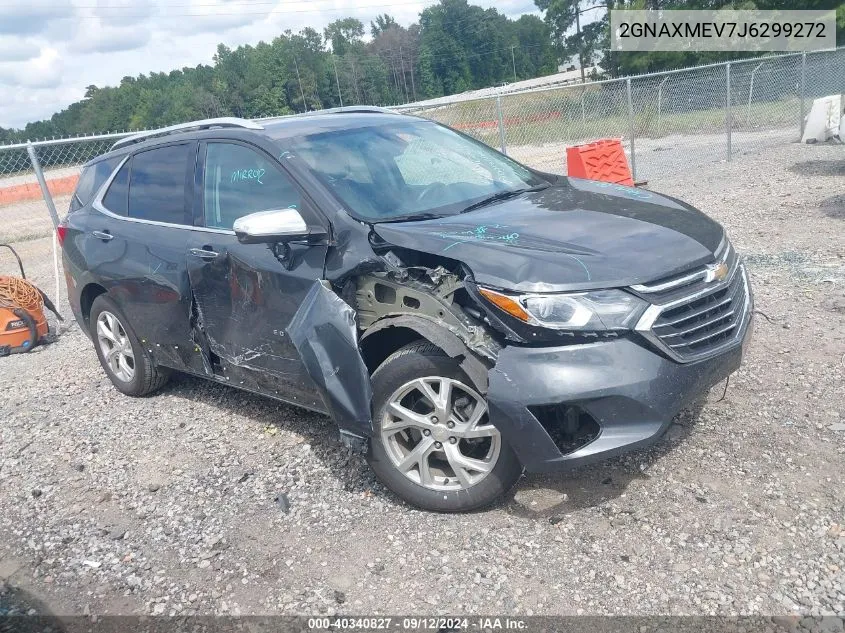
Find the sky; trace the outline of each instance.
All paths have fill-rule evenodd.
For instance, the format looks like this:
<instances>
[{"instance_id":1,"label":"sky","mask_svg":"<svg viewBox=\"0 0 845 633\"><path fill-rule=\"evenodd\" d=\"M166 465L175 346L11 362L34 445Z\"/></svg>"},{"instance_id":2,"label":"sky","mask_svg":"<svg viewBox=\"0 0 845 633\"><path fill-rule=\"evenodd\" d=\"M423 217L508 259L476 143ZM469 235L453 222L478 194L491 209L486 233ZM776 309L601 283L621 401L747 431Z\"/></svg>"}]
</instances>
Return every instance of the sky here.
<instances>
[{"instance_id":1,"label":"sky","mask_svg":"<svg viewBox=\"0 0 845 633\"><path fill-rule=\"evenodd\" d=\"M309 25L321 32L328 23L338 18L353 16L361 20L369 31L369 21L378 14L388 13L405 26L417 21L420 11L436 0L304 0L0 0L0 127L22 128L27 122L46 118L82 98L88 85L117 85L124 76L165 71L210 63L219 42L231 47L271 40L287 28L294 32ZM495 8L512 19L527 12L539 15L532 0L470 0L472 4Z\"/></svg>"}]
</instances>

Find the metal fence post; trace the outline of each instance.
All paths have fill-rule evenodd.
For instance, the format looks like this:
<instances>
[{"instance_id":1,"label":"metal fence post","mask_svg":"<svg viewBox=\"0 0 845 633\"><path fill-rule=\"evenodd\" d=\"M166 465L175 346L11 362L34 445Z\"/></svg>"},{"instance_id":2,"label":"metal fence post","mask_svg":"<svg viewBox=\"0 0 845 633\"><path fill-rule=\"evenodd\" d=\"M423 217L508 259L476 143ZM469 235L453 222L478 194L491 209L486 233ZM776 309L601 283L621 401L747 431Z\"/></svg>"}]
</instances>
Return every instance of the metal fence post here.
<instances>
[{"instance_id":1,"label":"metal fence post","mask_svg":"<svg viewBox=\"0 0 845 633\"><path fill-rule=\"evenodd\" d=\"M54 229L59 225L59 218L45 179L34 147L31 142L27 142L27 152L31 162L49 213L53 222Z\"/></svg>"},{"instance_id":2,"label":"metal fence post","mask_svg":"<svg viewBox=\"0 0 845 633\"><path fill-rule=\"evenodd\" d=\"M506 140L504 127L502 107L501 100L501 95L497 95L496 100L496 105L498 120L498 127L500 140L501 150L503 154L507 155Z\"/></svg>"},{"instance_id":3,"label":"metal fence post","mask_svg":"<svg viewBox=\"0 0 845 633\"><path fill-rule=\"evenodd\" d=\"M754 79L756 73L765 63L760 63L752 70L750 78L746 122L746 127L751 127L750 122L751 118L752 96L753 95Z\"/></svg>"},{"instance_id":4,"label":"metal fence post","mask_svg":"<svg viewBox=\"0 0 845 633\"><path fill-rule=\"evenodd\" d=\"M633 179L636 181L637 175L635 148L635 123L633 106L631 78L627 78L626 83L627 97L628 115L629 119L630 141L631 165Z\"/></svg>"},{"instance_id":5,"label":"metal fence post","mask_svg":"<svg viewBox=\"0 0 845 633\"><path fill-rule=\"evenodd\" d=\"M60 306L60 278L58 258L58 247L56 229L59 223L59 219L55 205L50 192L34 147L31 142L27 142L27 151L46 205L50 214L53 223L52 240L52 244L55 284L54 302L56 306Z\"/></svg>"},{"instance_id":6,"label":"metal fence post","mask_svg":"<svg viewBox=\"0 0 845 633\"><path fill-rule=\"evenodd\" d=\"M582 124L584 124L586 120L585 109L585 103L586 91L582 89L581 98L580 97L581 112Z\"/></svg>"},{"instance_id":7,"label":"metal fence post","mask_svg":"<svg viewBox=\"0 0 845 633\"><path fill-rule=\"evenodd\" d=\"M730 75L731 65L729 61L726 65L726 90L725 113L726 139L727 161L731 161L731 135L732 131L731 110L731 80Z\"/></svg>"},{"instance_id":8,"label":"metal fence post","mask_svg":"<svg viewBox=\"0 0 845 633\"><path fill-rule=\"evenodd\" d=\"M670 77L666 75L659 84L658 91L657 116L657 129L656 131L659 136L661 129L662 110L663 94L663 87L666 82Z\"/></svg>"},{"instance_id":9,"label":"metal fence post","mask_svg":"<svg viewBox=\"0 0 845 633\"><path fill-rule=\"evenodd\" d=\"M804 120L805 104L805 93L806 71L806 52L802 52L800 80L799 82L800 90L800 96L799 105L800 109L799 116L799 140L803 138L805 122Z\"/></svg>"}]
</instances>

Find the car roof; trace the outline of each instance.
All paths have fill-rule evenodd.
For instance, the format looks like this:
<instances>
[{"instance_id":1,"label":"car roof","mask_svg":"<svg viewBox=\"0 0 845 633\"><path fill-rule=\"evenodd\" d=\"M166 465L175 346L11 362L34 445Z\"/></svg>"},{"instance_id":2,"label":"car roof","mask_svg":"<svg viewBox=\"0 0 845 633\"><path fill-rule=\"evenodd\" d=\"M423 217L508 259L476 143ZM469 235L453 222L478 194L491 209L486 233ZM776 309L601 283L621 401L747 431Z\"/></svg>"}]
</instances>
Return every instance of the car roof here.
<instances>
[{"instance_id":1,"label":"car roof","mask_svg":"<svg viewBox=\"0 0 845 633\"><path fill-rule=\"evenodd\" d=\"M347 130L393 123L404 120L423 121L425 120L380 109L353 108L341 108L261 120L257 121L263 129L230 127L224 128L229 138L248 138L255 135L262 136L274 141L329 131ZM149 149L159 145L181 140L196 140L207 136L220 129L187 129L183 132L174 132L156 136L152 130L149 139L141 138L133 143L119 146L87 162L85 167L110 158L121 157L141 149Z\"/></svg>"},{"instance_id":2,"label":"car roof","mask_svg":"<svg viewBox=\"0 0 845 633\"><path fill-rule=\"evenodd\" d=\"M339 112L322 114L316 113L307 115L287 117L264 122L264 133L271 139L276 140L331 131L348 130L381 125L387 125L405 121L419 121L419 118L393 113L365 112Z\"/></svg>"}]
</instances>

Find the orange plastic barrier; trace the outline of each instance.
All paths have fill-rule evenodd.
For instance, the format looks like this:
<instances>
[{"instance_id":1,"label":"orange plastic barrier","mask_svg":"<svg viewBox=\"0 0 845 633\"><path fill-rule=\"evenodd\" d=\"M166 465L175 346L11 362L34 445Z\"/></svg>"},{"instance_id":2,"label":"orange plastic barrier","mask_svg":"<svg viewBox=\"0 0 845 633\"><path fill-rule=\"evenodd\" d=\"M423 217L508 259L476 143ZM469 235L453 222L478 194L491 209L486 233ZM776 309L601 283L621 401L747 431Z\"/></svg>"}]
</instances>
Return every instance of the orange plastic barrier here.
<instances>
[{"instance_id":1,"label":"orange plastic barrier","mask_svg":"<svg viewBox=\"0 0 845 633\"><path fill-rule=\"evenodd\" d=\"M602 139L591 143L567 148L567 156L568 176L607 182L634 187L634 183L624 150L619 139Z\"/></svg>"},{"instance_id":2,"label":"orange plastic barrier","mask_svg":"<svg viewBox=\"0 0 845 633\"><path fill-rule=\"evenodd\" d=\"M25 201L41 199L42 195L38 182L34 183L28 183L0 188L0 205L5 205ZM53 196L58 196L69 195L74 191L79 177L76 175L58 178L47 181L48 189Z\"/></svg>"}]
</instances>

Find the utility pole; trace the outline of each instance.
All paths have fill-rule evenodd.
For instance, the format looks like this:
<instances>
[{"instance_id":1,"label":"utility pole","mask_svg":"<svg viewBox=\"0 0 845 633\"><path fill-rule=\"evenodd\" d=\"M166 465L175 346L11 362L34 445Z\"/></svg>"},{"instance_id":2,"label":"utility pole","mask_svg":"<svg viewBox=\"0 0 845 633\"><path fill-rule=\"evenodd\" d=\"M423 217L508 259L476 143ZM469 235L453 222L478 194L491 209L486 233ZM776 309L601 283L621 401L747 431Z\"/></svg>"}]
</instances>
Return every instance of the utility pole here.
<instances>
[{"instance_id":1,"label":"utility pole","mask_svg":"<svg viewBox=\"0 0 845 633\"><path fill-rule=\"evenodd\" d=\"M361 104L360 94L358 88L357 76L356 75L354 63L350 57L350 64L353 78L353 82L355 90L356 99L357 103Z\"/></svg>"},{"instance_id":2,"label":"utility pole","mask_svg":"<svg viewBox=\"0 0 845 633\"><path fill-rule=\"evenodd\" d=\"M405 73L403 56L402 53L402 48L400 45L399 50L401 70L404 86L405 96L405 100L406 104L409 101L408 92L407 78Z\"/></svg>"},{"instance_id":3,"label":"utility pole","mask_svg":"<svg viewBox=\"0 0 845 633\"><path fill-rule=\"evenodd\" d=\"M391 69L393 75L395 88L397 95L400 91L397 73L396 74L395 60L393 56L393 52L392 48L389 52L389 58Z\"/></svg>"},{"instance_id":4,"label":"utility pole","mask_svg":"<svg viewBox=\"0 0 845 633\"><path fill-rule=\"evenodd\" d=\"M416 103L417 99L415 88L414 75L414 57L412 53L410 62L411 80L413 99ZM845 103L845 101L842 102Z\"/></svg>"},{"instance_id":5,"label":"utility pole","mask_svg":"<svg viewBox=\"0 0 845 633\"><path fill-rule=\"evenodd\" d=\"M511 46L512 58L513 69L514 81L515 83L517 80L517 75L515 65L515 59L514 52L515 46Z\"/></svg>"},{"instance_id":6,"label":"utility pole","mask_svg":"<svg viewBox=\"0 0 845 633\"><path fill-rule=\"evenodd\" d=\"M338 92L340 102L340 106L343 107L343 101L342 96L337 69L334 53L331 54L332 59Z\"/></svg>"},{"instance_id":7,"label":"utility pole","mask_svg":"<svg viewBox=\"0 0 845 633\"><path fill-rule=\"evenodd\" d=\"M580 71L582 83L585 83L585 75L583 55L583 42L581 41L580 14L580 7L576 4L575 14L576 24L576 32L578 36L578 51Z\"/></svg>"},{"instance_id":8,"label":"utility pole","mask_svg":"<svg viewBox=\"0 0 845 633\"><path fill-rule=\"evenodd\" d=\"M300 89L302 101L303 101L303 107L306 112L308 109L305 98L301 79L296 58L294 56L295 66L296 72Z\"/></svg>"}]
</instances>

